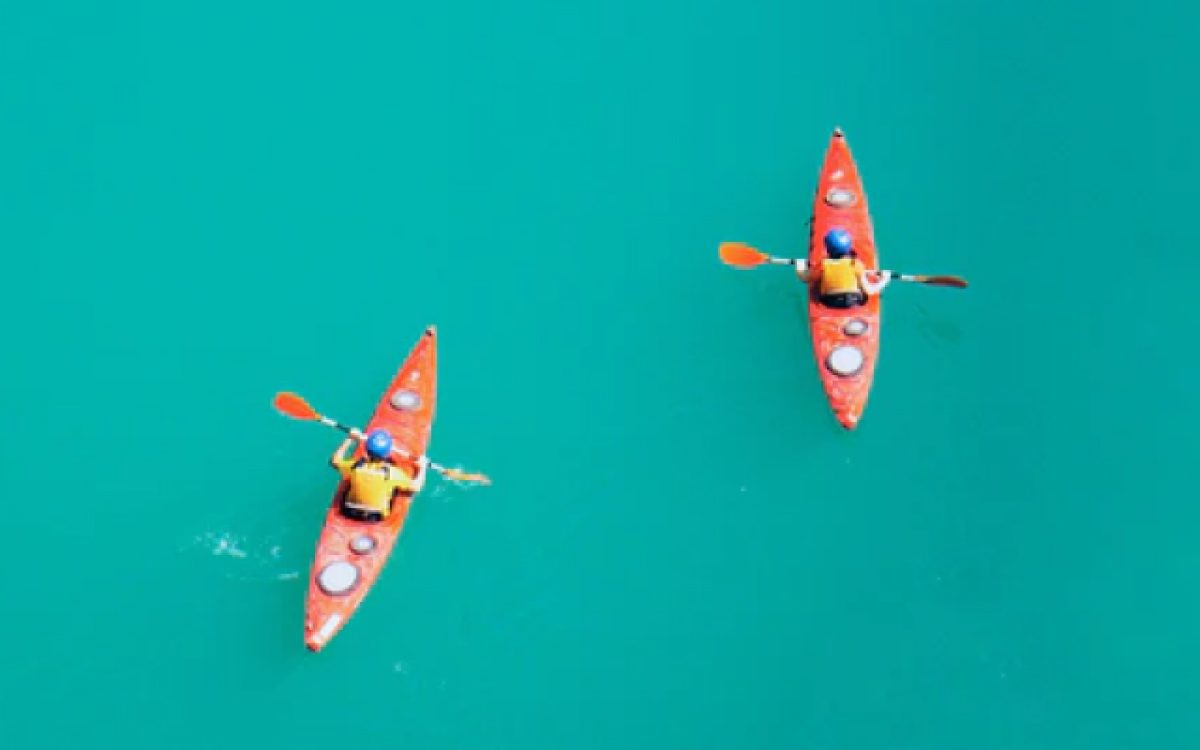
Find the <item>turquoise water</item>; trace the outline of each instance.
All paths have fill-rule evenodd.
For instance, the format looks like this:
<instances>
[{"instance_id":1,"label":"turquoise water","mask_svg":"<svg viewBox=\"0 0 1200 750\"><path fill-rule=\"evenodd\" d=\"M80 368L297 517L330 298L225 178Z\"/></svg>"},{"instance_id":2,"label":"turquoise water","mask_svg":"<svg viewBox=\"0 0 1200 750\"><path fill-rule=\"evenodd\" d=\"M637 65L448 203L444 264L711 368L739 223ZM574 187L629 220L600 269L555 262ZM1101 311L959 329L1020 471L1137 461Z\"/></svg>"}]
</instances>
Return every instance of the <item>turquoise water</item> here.
<instances>
[{"instance_id":1,"label":"turquoise water","mask_svg":"<svg viewBox=\"0 0 1200 750\"><path fill-rule=\"evenodd\" d=\"M1194 481L1196 399L1189 291L1133 297L1137 279L1195 276L1190 228L1200 157L1193 35L1200 13L1181 4L641 2L590 4L454 1L439 4L5 3L0 7L0 238L4 245L6 531L2 743L5 748L417 747L422 748L1194 748L1200 740ZM296 389L334 417L360 422L427 323L440 326L440 400L432 458L493 475L495 487L470 489L431 480L383 577L344 632L317 657L301 647L306 571L335 478L324 463L338 436L272 412L274 391ZM715 261L717 242L740 238L785 256L799 251L821 157L834 124L845 128L867 184L884 265L907 272L964 274L969 292L895 285L886 292L882 362L861 429L845 435L827 413L809 351L801 288L779 268L737 274Z\"/></svg>"}]
</instances>

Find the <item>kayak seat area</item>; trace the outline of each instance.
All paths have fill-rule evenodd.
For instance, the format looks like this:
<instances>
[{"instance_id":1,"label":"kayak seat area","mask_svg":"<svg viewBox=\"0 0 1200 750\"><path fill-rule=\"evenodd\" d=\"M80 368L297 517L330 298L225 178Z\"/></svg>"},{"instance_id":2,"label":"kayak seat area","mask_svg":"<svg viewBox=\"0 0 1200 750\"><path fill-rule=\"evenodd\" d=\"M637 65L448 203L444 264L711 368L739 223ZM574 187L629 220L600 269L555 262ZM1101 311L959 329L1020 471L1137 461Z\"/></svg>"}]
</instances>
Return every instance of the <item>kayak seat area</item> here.
<instances>
[{"instance_id":1,"label":"kayak seat area","mask_svg":"<svg viewBox=\"0 0 1200 750\"><path fill-rule=\"evenodd\" d=\"M338 492L338 506L342 516L365 523L378 523L385 519L384 515L376 511L368 511L348 505L347 501L349 485L345 484ZM397 499L410 499L413 493L397 493L393 496L389 508L389 514L394 511Z\"/></svg>"},{"instance_id":2,"label":"kayak seat area","mask_svg":"<svg viewBox=\"0 0 1200 750\"><path fill-rule=\"evenodd\" d=\"M814 299L823 307L830 309L850 309L865 306L869 300L867 294L860 294L860 298L857 303L841 304L837 301L832 300L828 300L821 294L818 280L813 280L807 286L810 298Z\"/></svg>"},{"instance_id":3,"label":"kayak seat area","mask_svg":"<svg viewBox=\"0 0 1200 750\"><path fill-rule=\"evenodd\" d=\"M348 505L347 503L349 484L345 483L338 493L338 505L340 513L347 518L366 523L376 523L380 522L384 519L384 515L375 511L368 511Z\"/></svg>"},{"instance_id":4,"label":"kayak seat area","mask_svg":"<svg viewBox=\"0 0 1200 750\"><path fill-rule=\"evenodd\" d=\"M868 298L866 294L859 293L856 300L853 295L836 295L832 298L827 298L818 294L817 299L822 306L832 309L853 309L867 305Z\"/></svg>"}]
</instances>

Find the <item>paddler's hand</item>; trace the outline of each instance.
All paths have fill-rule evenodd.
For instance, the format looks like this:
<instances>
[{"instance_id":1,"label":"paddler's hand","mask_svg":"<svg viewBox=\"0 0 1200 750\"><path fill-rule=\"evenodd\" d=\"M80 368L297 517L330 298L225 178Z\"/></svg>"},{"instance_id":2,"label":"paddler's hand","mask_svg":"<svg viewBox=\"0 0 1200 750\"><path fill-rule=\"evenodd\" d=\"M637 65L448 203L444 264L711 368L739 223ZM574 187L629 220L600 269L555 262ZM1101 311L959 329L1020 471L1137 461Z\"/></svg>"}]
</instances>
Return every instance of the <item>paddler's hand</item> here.
<instances>
[{"instance_id":1,"label":"paddler's hand","mask_svg":"<svg viewBox=\"0 0 1200 750\"><path fill-rule=\"evenodd\" d=\"M864 288L867 294L872 295L878 294L890 281L892 277L892 272L888 270L870 271L863 273L861 281ZM874 276L875 280L870 279Z\"/></svg>"},{"instance_id":2,"label":"paddler's hand","mask_svg":"<svg viewBox=\"0 0 1200 750\"><path fill-rule=\"evenodd\" d=\"M808 283L812 281L812 276L809 271L809 265L807 259L801 258L797 258L788 263L793 266L798 276L803 282Z\"/></svg>"},{"instance_id":3,"label":"paddler's hand","mask_svg":"<svg viewBox=\"0 0 1200 750\"><path fill-rule=\"evenodd\" d=\"M366 436L362 431L356 428L351 428L349 432L349 436L353 439L360 441L364 440Z\"/></svg>"},{"instance_id":4,"label":"paddler's hand","mask_svg":"<svg viewBox=\"0 0 1200 750\"><path fill-rule=\"evenodd\" d=\"M424 487L427 476L427 471L429 463L429 459L424 455L416 460L417 472L415 480L415 492L419 492Z\"/></svg>"}]
</instances>

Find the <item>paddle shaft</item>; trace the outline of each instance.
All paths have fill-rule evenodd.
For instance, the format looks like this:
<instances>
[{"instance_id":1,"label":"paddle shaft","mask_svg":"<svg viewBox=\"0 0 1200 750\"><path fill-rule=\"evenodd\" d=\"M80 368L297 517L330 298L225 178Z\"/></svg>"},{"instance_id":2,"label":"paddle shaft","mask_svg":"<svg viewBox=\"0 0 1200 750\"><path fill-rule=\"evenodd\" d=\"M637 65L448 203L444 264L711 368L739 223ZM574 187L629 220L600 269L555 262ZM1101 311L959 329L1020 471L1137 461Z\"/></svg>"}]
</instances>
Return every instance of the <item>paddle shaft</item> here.
<instances>
[{"instance_id":1,"label":"paddle shaft","mask_svg":"<svg viewBox=\"0 0 1200 750\"><path fill-rule=\"evenodd\" d=\"M323 416L319 416L318 421L327 426L332 427L346 433L348 436L355 437L363 434L355 428L349 427L327 417Z\"/></svg>"},{"instance_id":2,"label":"paddle shaft","mask_svg":"<svg viewBox=\"0 0 1200 750\"><path fill-rule=\"evenodd\" d=\"M274 400L275 408L286 416L303 421L315 421L343 432L353 439L362 440L366 437L362 431L356 428L349 427L319 413L299 395L291 392L282 392L277 394ZM392 451L398 455L415 460L424 467L433 469L448 479L459 481L479 482L486 485L492 483L486 475L466 472L449 468L431 461L424 455L418 458L401 449L393 447Z\"/></svg>"},{"instance_id":3,"label":"paddle shaft","mask_svg":"<svg viewBox=\"0 0 1200 750\"><path fill-rule=\"evenodd\" d=\"M344 425L330 418L321 415L318 419L321 423L339 430L346 433L349 437L360 439L364 436L361 430ZM440 473L445 473L452 470L435 462L429 461L427 459L429 467ZM410 459L414 457L409 453L399 448L393 447L393 452Z\"/></svg>"},{"instance_id":4,"label":"paddle shaft","mask_svg":"<svg viewBox=\"0 0 1200 750\"><path fill-rule=\"evenodd\" d=\"M361 439L365 438L364 433L356 428L349 427L325 416L320 416L318 420L323 424L339 430L345 433L352 438ZM413 458L408 452L393 446L392 451L408 458ZM430 466L436 469L438 465L431 462Z\"/></svg>"},{"instance_id":5,"label":"paddle shaft","mask_svg":"<svg viewBox=\"0 0 1200 750\"><path fill-rule=\"evenodd\" d=\"M954 277L944 277L925 275L902 274L898 272L866 269L870 272L879 274L888 273L892 280L946 286L959 286L957 282L961 282L961 286L965 286L965 282ZM775 265L788 265L807 268L807 261L803 259L793 259L768 256L766 262Z\"/></svg>"}]
</instances>

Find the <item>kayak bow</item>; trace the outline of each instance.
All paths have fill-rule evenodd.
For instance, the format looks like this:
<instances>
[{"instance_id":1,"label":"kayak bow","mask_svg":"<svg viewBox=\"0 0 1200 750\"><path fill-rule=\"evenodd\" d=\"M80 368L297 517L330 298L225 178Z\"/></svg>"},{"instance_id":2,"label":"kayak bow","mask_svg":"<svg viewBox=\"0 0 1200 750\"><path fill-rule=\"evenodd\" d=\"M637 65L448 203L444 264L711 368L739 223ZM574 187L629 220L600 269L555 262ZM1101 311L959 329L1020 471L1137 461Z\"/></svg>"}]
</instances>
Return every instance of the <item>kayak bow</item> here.
<instances>
[{"instance_id":1,"label":"kayak bow","mask_svg":"<svg viewBox=\"0 0 1200 750\"><path fill-rule=\"evenodd\" d=\"M399 536L412 500L412 495L400 495L387 519L374 523L347 518L341 511L341 500L348 487L348 481L339 482L320 536L311 570L306 606L304 637L306 647L313 652L319 652L345 624L361 603L381 572ZM436 398L436 330L431 325L423 334L383 395L365 430L386 429L393 438L395 446L414 459L425 454L430 435ZM361 442L353 455L360 458L365 453ZM409 461L403 468L413 472L416 466Z\"/></svg>"}]
</instances>

